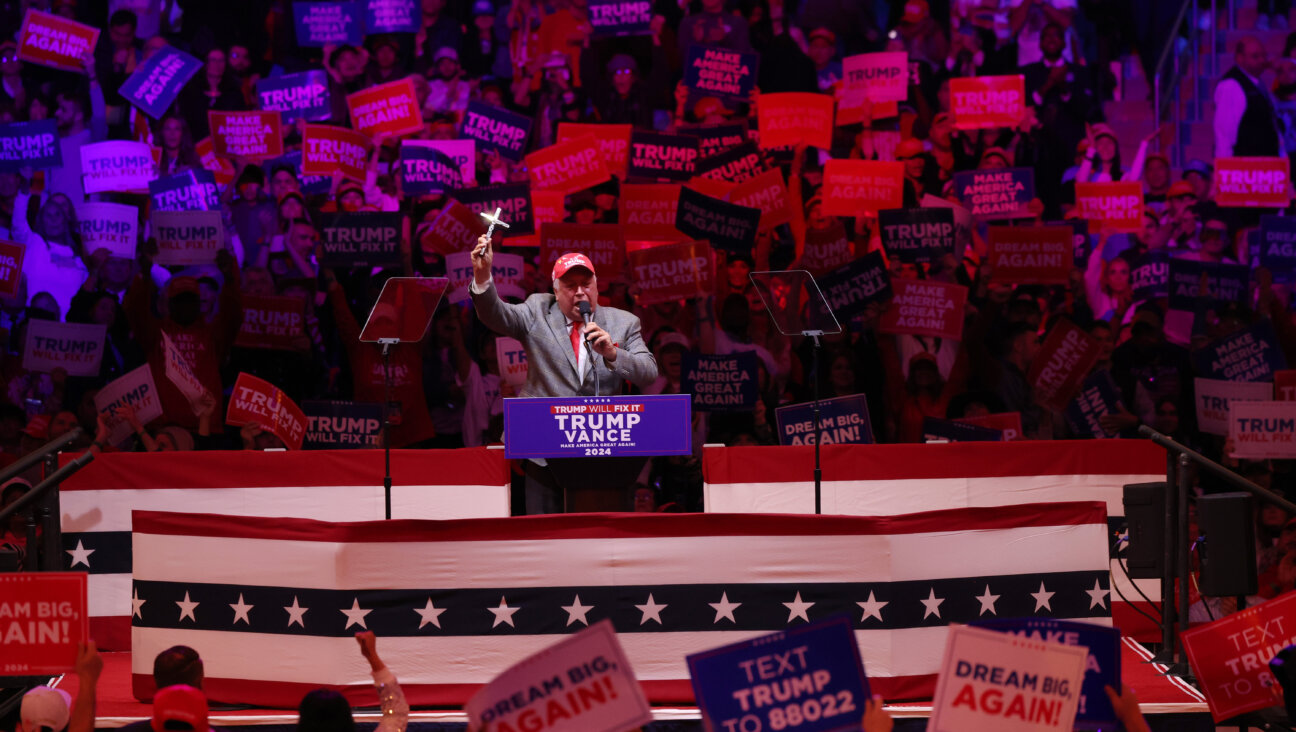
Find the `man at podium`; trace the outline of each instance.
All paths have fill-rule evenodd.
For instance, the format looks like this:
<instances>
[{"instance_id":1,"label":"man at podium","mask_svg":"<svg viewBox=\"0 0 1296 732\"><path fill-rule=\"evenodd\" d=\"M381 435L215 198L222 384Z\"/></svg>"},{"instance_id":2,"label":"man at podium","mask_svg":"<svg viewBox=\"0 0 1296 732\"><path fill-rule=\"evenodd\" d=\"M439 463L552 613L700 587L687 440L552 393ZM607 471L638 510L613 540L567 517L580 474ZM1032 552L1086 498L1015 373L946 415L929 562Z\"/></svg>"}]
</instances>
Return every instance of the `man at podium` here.
<instances>
[{"instance_id":1,"label":"man at podium","mask_svg":"<svg viewBox=\"0 0 1296 732\"><path fill-rule=\"evenodd\" d=\"M499 296L492 281L491 268L493 256L490 238L482 235L472 255L474 279L469 292L481 322L496 332L516 339L525 346L528 362L528 380L519 393L523 397L602 396L621 394L624 381L641 386L651 384L659 375L655 358L642 340L640 318L624 310L598 306L598 285L593 263L584 254L568 253L557 258L552 272L553 292L533 294L520 304L505 303ZM590 322L580 313L582 303L590 309Z\"/></svg>"}]
</instances>

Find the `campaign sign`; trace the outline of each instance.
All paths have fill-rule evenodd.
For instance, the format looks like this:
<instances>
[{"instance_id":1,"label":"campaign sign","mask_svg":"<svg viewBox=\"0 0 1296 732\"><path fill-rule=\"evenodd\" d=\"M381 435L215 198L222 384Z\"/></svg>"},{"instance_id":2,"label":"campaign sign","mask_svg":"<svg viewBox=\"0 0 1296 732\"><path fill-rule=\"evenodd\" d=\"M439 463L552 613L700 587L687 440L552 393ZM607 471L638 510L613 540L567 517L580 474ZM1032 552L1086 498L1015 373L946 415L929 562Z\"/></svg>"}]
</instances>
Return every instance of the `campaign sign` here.
<instances>
[{"instance_id":1,"label":"campaign sign","mask_svg":"<svg viewBox=\"0 0 1296 732\"><path fill-rule=\"evenodd\" d=\"M829 219L826 227L808 227L805 234L805 244L799 266L809 271L816 278L847 264L855 259L853 244L847 233L844 222L840 219Z\"/></svg>"},{"instance_id":2,"label":"campaign sign","mask_svg":"<svg viewBox=\"0 0 1296 732\"><path fill-rule=\"evenodd\" d=\"M715 280L715 265L713 251L703 242L689 242L681 244L650 247L630 252L628 256L633 281L637 287L636 302L642 305L650 305L702 296L712 292Z\"/></svg>"},{"instance_id":3,"label":"campaign sign","mask_svg":"<svg viewBox=\"0 0 1296 732\"><path fill-rule=\"evenodd\" d=\"M499 295L505 298L511 297L520 300L525 299L526 293L522 286L525 273L523 256L499 252L493 254L492 269L493 283ZM470 250L446 255L446 274L450 284L445 296L451 303L465 303L471 299L469 287L473 279L473 266Z\"/></svg>"},{"instance_id":4,"label":"campaign sign","mask_svg":"<svg viewBox=\"0 0 1296 732\"><path fill-rule=\"evenodd\" d=\"M758 229L767 230L788 223L791 219L791 212L787 187L780 169L774 168L757 175L739 184L729 191L725 198L731 203L762 210Z\"/></svg>"},{"instance_id":5,"label":"campaign sign","mask_svg":"<svg viewBox=\"0 0 1296 732\"><path fill-rule=\"evenodd\" d=\"M1239 401L1230 402L1229 421L1229 436L1233 442L1232 457L1256 460L1275 459L1288 459L1296 457L1296 403L1277 401Z\"/></svg>"},{"instance_id":6,"label":"campaign sign","mask_svg":"<svg viewBox=\"0 0 1296 732\"><path fill-rule=\"evenodd\" d=\"M57 69L81 73L85 71L85 57L94 50L100 34L99 29L29 7L26 11L18 37L17 55L20 60ZM4 33L11 38L12 27Z\"/></svg>"},{"instance_id":7,"label":"campaign sign","mask_svg":"<svg viewBox=\"0 0 1296 732\"><path fill-rule=\"evenodd\" d=\"M0 240L0 295L7 297L12 296L17 293L21 283L23 261L25 252L25 246L17 243Z\"/></svg>"},{"instance_id":8,"label":"campaign sign","mask_svg":"<svg viewBox=\"0 0 1296 732\"><path fill-rule=\"evenodd\" d=\"M381 447L383 434L383 404L377 403L325 400L307 400L301 405L307 421L307 428L302 449L367 449Z\"/></svg>"},{"instance_id":9,"label":"campaign sign","mask_svg":"<svg viewBox=\"0 0 1296 732\"><path fill-rule=\"evenodd\" d=\"M424 123L412 80L407 77L398 80L366 88L348 95L346 100L353 129L372 138L381 133L396 136L417 132L423 129Z\"/></svg>"},{"instance_id":10,"label":"campaign sign","mask_svg":"<svg viewBox=\"0 0 1296 732\"><path fill-rule=\"evenodd\" d=\"M283 155L283 135L280 114L274 111L246 111L226 112L208 111L214 151L218 156L247 158L253 160L262 160Z\"/></svg>"},{"instance_id":11,"label":"campaign sign","mask_svg":"<svg viewBox=\"0 0 1296 732\"><path fill-rule=\"evenodd\" d=\"M966 417L955 420L956 422L994 429L1002 432L1004 440L1016 440L1022 438L1023 432L1021 416L1020 412L1005 412L973 417Z\"/></svg>"},{"instance_id":12,"label":"campaign sign","mask_svg":"<svg viewBox=\"0 0 1296 732\"><path fill-rule=\"evenodd\" d=\"M439 193L464 187L462 171L457 162L441 150L426 144L416 144L416 141L402 141L400 148L401 182L401 191L407 195L420 195Z\"/></svg>"},{"instance_id":13,"label":"campaign sign","mask_svg":"<svg viewBox=\"0 0 1296 732\"><path fill-rule=\"evenodd\" d=\"M878 212L882 243L888 254L905 263L926 263L938 261L945 255L954 252L955 236L954 212L952 208L913 208L884 210Z\"/></svg>"},{"instance_id":14,"label":"campaign sign","mask_svg":"<svg viewBox=\"0 0 1296 732\"><path fill-rule=\"evenodd\" d=\"M416 0L365 0L365 31L368 35L383 33L418 33L422 17Z\"/></svg>"},{"instance_id":15,"label":"campaign sign","mask_svg":"<svg viewBox=\"0 0 1296 732\"><path fill-rule=\"evenodd\" d=\"M843 69L842 90L844 99L853 101L857 97L875 103L904 101L908 98L909 82L909 67L907 51L857 54L842 60Z\"/></svg>"},{"instance_id":16,"label":"campaign sign","mask_svg":"<svg viewBox=\"0 0 1296 732\"><path fill-rule=\"evenodd\" d=\"M106 334L106 326L102 324L80 324L36 319L28 322L26 338L21 367L31 372L50 373L57 369L63 369L70 376L94 377L99 375Z\"/></svg>"},{"instance_id":17,"label":"campaign sign","mask_svg":"<svg viewBox=\"0 0 1296 732\"><path fill-rule=\"evenodd\" d=\"M34 121L16 122L0 124L0 172L16 172L26 166L37 170L62 167L63 163L56 120L52 119Z\"/></svg>"},{"instance_id":18,"label":"campaign sign","mask_svg":"<svg viewBox=\"0 0 1296 732\"><path fill-rule=\"evenodd\" d=\"M821 292L839 321L844 321L863 313L869 305L886 301L892 297L891 281L888 269L881 252L871 251L836 270L816 279Z\"/></svg>"},{"instance_id":19,"label":"campaign sign","mask_svg":"<svg viewBox=\"0 0 1296 732\"><path fill-rule=\"evenodd\" d=\"M686 181L694 176L699 147L697 138L687 135L664 134L636 129L631 132L628 166L628 176L632 178L677 181Z\"/></svg>"},{"instance_id":20,"label":"campaign sign","mask_svg":"<svg viewBox=\"0 0 1296 732\"><path fill-rule=\"evenodd\" d=\"M800 732L842 732L859 729L864 707L872 697L851 621L846 615L837 616L687 656L694 694L708 731L794 729ZM805 619L808 615L793 608L793 615ZM771 689L788 691L771 697Z\"/></svg>"},{"instance_id":21,"label":"campaign sign","mask_svg":"<svg viewBox=\"0 0 1296 732\"><path fill-rule=\"evenodd\" d=\"M478 237L486 233L487 225L481 217L470 209L451 198L430 225L420 230L420 244L425 252L432 251L444 256L456 252L468 251L476 245Z\"/></svg>"},{"instance_id":22,"label":"campaign sign","mask_svg":"<svg viewBox=\"0 0 1296 732\"><path fill-rule=\"evenodd\" d=\"M299 120L316 121L328 119L331 115L329 86L327 72L320 70L311 70L302 72L257 80L256 91L261 110L279 112L284 123Z\"/></svg>"},{"instance_id":23,"label":"campaign sign","mask_svg":"<svg viewBox=\"0 0 1296 732\"><path fill-rule=\"evenodd\" d=\"M1167 297L1169 292L1169 275L1170 257L1166 251L1149 251L1139 256L1131 267L1130 282L1135 302L1139 301Z\"/></svg>"},{"instance_id":24,"label":"campaign sign","mask_svg":"<svg viewBox=\"0 0 1296 732\"><path fill-rule=\"evenodd\" d=\"M826 150L831 147L834 124L834 97L826 94L795 92L760 94L757 107L759 143L762 148L776 148L795 145L803 140L811 146Z\"/></svg>"},{"instance_id":25,"label":"campaign sign","mask_svg":"<svg viewBox=\"0 0 1296 732\"><path fill-rule=\"evenodd\" d=\"M18 572L0 574L0 658L4 658L0 669L8 676L41 675L48 676L74 672L80 644L90 640L87 600L87 572Z\"/></svg>"},{"instance_id":26,"label":"campaign sign","mask_svg":"<svg viewBox=\"0 0 1296 732\"><path fill-rule=\"evenodd\" d=\"M470 101L466 109L460 135L464 138L476 140L480 149L484 151L494 150L503 157L514 162L521 162L532 124L531 118L478 101Z\"/></svg>"},{"instance_id":27,"label":"campaign sign","mask_svg":"<svg viewBox=\"0 0 1296 732\"><path fill-rule=\"evenodd\" d=\"M358 2L308 2L292 1L297 45L301 47L323 47L342 44L359 45L362 37L362 30L360 9Z\"/></svg>"},{"instance_id":28,"label":"campaign sign","mask_svg":"<svg viewBox=\"0 0 1296 732\"><path fill-rule=\"evenodd\" d=\"M158 250L153 262L166 267L177 267L210 264L215 261L217 253L225 247L225 230L220 211L153 211L151 219L153 236Z\"/></svg>"},{"instance_id":29,"label":"campaign sign","mask_svg":"<svg viewBox=\"0 0 1296 732\"><path fill-rule=\"evenodd\" d=\"M758 355L754 352L745 352L720 355L709 355L686 351L682 357L680 393L692 394L693 410L700 412L718 412L749 411L755 408L758 398Z\"/></svg>"},{"instance_id":30,"label":"campaign sign","mask_svg":"<svg viewBox=\"0 0 1296 732\"><path fill-rule=\"evenodd\" d=\"M981 426L930 417L924 417L922 424L923 442L968 442L1003 441L1005 437L1002 431Z\"/></svg>"},{"instance_id":31,"label":"campaign sign","mask_svg":"<svg viewBox=\"0 0 1296 732\"><path fill-rule=\"evenodd\" d=\"M680 241L689 238L675 227L681 186L677 184L623 184L618 205L620 222L626 230L633 231L637 238L648 240Z\"/></svg>"},{"instance_id":32,"label":"campaign sign","mask_svg":"<svg viewBox=\"0 0 1296 732\"><path fill-rule=\"evenodd\" d=\"M302 350L305 318L305 303L301 297L266 296L244 294L242 300L244 317L234 345L246 348L295 351Z\"/></svg>"},{"instance_id":33,"label":"campaign sign","mask_svg":"<svg viewBox=\"0 0 1296 732\"><path fill-rule=\"evenodd\" d=\"M484 732L513 732L517 730L544 730L548 732L620 732L640 727L652 721L652 713L609 619L589 624L581 614L578 618L589 626L516 663L478 691L465 706L470 728Z\"/></svg>"},{"instance_id":34,"label":"campaign sign","mask_svg":"<svg viewBox=\"0 0 1296 732\"><path fill-rule=\"evenodd\" d=\"M1283 687L1270 671L1269 663L1278 652L1296 640L1296 593L1288 592L1278 597L1182 632L1181 637L1189 663L1206 698L1214 721L1220 722L1240 714L1284 704Z\"/></svg>"},{"instance_id":35,"label":"campaign sign","mask_svg":"<svg viewBox=\"0 0 1296 732\"><path fill-rule=\"evenodd\" d=\"M761 153L754 142L747 142L731 147L708 157L703 157L696 165L697 176L711 180L731 182L735 184L747 181L766 171Z\"/></svg>"},{"instance_id":36,"label":"campaign sign","mask_svg":"<svg viewBox=\"0 0 1296 732\"><path fill-rule=\"evenodd\" d=\"M950 79L950 105L956 128L962 130L1008 127L1012 128L1020 124L1024 116L1026 104L1024 78L1021 74L1008 76L957 77Z\"/></svg>"},{"instance_id":37,"label":"campaign sign","mask_svg":"<svg viewBox=\"0 0 1296 732\"><path fill-rule=\"evenodd\" d=\"M527 155L525 159L533 190L553 190L569 194L595 186L610 179L611 175L603 159L601 150L596 139L590 134L554 144Z\"/></svg>"},{"instance_id":38,"label":"campaign sign","mask_svg":"<svg viewBox=\"0 0 1296 732\"><path fill-rule=\"evenodd\" d=\"M507 459L606 456L659 456L692 454L691 433L691 397L687 394L598 397L522 398L504 399L505 449Z\"/></svg>"},{"instance_id":39,"label":"campaign sign","mask_svg":"<svg viewBox=\"0 0 1296 732\"><path fill-rule=\"evenodd\" d=\"M1212 182L1215 201L1220 207L1253 207L1286 208L1291 202L1289 160L1285 157L1222 157L1215 159L1215 172Z\"/></svg>"},{"instance_id":40,"label":"campaign sign","mask_svg":"<svg viewBox=\"0 0 1296 732\"><path fill-rule=\"evenodd\" d=\"M167 378L188 401L196 414L198 410L198 405L207 393L207 389L193 372L192 367L185 355L174 343L166 332L162 330L162 353L165 366L165 374Z\"/></svg>"},{"instance_id":41,"label":"campaign sign","mask_svg":"<svg viewBox=\"0 0 1296 732\"><path fill-rule=\"evenodd\" d=\"M699 156L704 159L734 147L753 140L746 120L727 124L687 126L681 128L681 132L697 137L699 141Z\"/></svg>"},{"instance_id":42,"label":"campaign sign","mask_svg":"<svg viewBox=\"0 0 1296 732\"><path fill-rule=\"evenodd\" d=\"M587 255L594 265L598 276L605 282L619 277L624 266L625 252L625 242L621 227L616 224L579 224L554 222L541 227L539 269L543 273L550 273L554 264L561 255L570 252L577 252Z\"/></svg>"},{"instance_id":43,"label":"campaign sign","mask_svg":"<svg viewBox=\"0 0 1296 732\"><path fill-rule=\"evenodd\" d=\"M1076 396L1066 407L1065 416L1068 423L1077 435L1096 438L1108 438L1117 436L1118 432L1109 432L1103 428L1100 421L1101 417L1119 412L1121 407L1120 394L1108 370L1092 372L1085 380Z\"/></svg>"},{"instance_id":44,"label":"campaign sign","mask_svg":"<svg viewBox=\"0 0 1296 732\"><path fill-rule=\"evenodd\" d=\"M973 626L1030 639L1086 648L1088 653L1076 718L1076 729L1109 728L1115 725L1117 717L1104 690L1105 685L1119 690L1121 683L1121 653L1119 629L1090 623L1041 618L994 619L972 620Z\"/></svg>"},{"instance_id":45,"label":"campaign sign","mask_svg":"<svg viewBox=\"0 0 1296 732\"><path fill-rule=\"evenodd\" d=\"M325 266L350 267L364 266L368 267L398 264L401 260L402 215L398 212L339 212L325 219L320 229L320 259Z\"/></svg>"},{"instance_id":46,"label":"campaign sign","mask_svg":"<svg viewBox=\"0 0 1296 732\"><path fill-rule=\"evenodd\" d=\"M152 211L203 211L220 209L220 200L214 174L210 171L189 169L185 171L150 181L148 187Z\"/></svg>"},{"instance_id":47,"label":"campaign sign","mask_svg":"<svg viewBox=\"0 0 1296 732\"><path fill-rule=\"evenodd\" d=\"M184 86L203 66L203 62L191 55L170 46L164 46L139 65L118 90L120 96L155 120L159 120L174 102Z\"/></svg>"},{"instance_id":48,"label":"campaign sign","mask_svg":"<svg viewBox=\"0 0 1296 732\"><path fill-rule=\"evenodd\" d=\"M827 216L858 216L887 209L899 209L903 204L904 163L896 161L880 161L841 159L831 159L824 165L823 178L822 213Z\"/></svg>"},{"instance_id":49,"label":"campaign sign","mask_svg":"<svg viewBox=\"0 0 1296 732\"><path fill-rule=\"evenodd\" d=\"M304 156L302 150L298 149L287 153L283 156L263 163L263 167L267 174L267 178L271 178L275 169L282 166L294 171L298 178L303 195L323 194L328 192L331 188L331 177L324 175L316 174L308 175L303 172L302 168Z\"/></svg>"},{"instance_id":50,"label":"campaign sign","mask_svg":"<svg viewBox=\"0 0 1296 732\"><path fill-rule=\"evenodd\" d=\"M1202 275L1206 274L1207 290L1199 295L1207 298L1218 307L1233 302L1241 302L1248 299L1250 280L1250 268L1246 265L1194 261L1173 256L1169 261L1169 308L1178 310L1193 311L1198 300Z\"/></svg>"},{"instance_id":51,"label":"campaign sign","mask_svg":"<svg viewBox=\"0 0 1296 732\"><path fill-rule=\"evenodd\" d=\"M680 191L675 223L675 228L694 239L706 240L714 247L738 254L749 254L755 242L761 214L760 209L745 207L702 194L683 186Z\"/></svg>"},{"instance_id":52,"label":"campaign sign","mask_svg":"<svg viewBox=\"0 0 1296 732\"><path fill-rule=\"evenodd\" d=\"M121 140L114 140L84 145L80 147L84 193L88 194L106 192L129 192L136 193L147 192L149 182L156 178L156 166L149 146L145 143Z\"/></svg>"},{"instance_id":53,"label":"campaign sign","mask_svg":"<svg viewBox=\"0 0 1296 732\"><path fill-rule=\"evenodd\" d=\"M932 715L928 725L929 732L970 732L992 730L1003 732L1040 732L1044 730L1072 731L1076 718L1090 652L1083 646L1050 642L968 626L950 626L932 704Z\"/></svg>"},{"instance_id":54,"label":"campaign sign","mask_svg":"<svg viewBox=\"0 0 1296 732\"><path fill-rule=\"evenodd\" d=\"M746 53L719 47L695 44L688 47L683 80L685 85L701 96L712 96L735 101L748 101L756 81L760 58L759 53Z\"/></svg>"},{"instance_id":55,"label":"campaign sign","mask_svg":"<svg viewBox=\"0 0 1296 732\"><path fill-rule=\"evenodd\" d=\"M1281 370L1274 373L1274 399L1278 401L1296 401L1296 370Z\"/></svg>"},{"instance_id":56,"label":"campaign sign","mask_svg":"<svg viewBox=\"0 0 1296 732\"><path fill-rule=\"evenodd\" d=\"M1204 433L1222 436L1228 435L1231 404L1236 401L1266 401L1273 398L1273 387L1267 382L1251 382L1229 381L1196 377L1194 381L1195 404L1198 429Z\"/></svg>"},{"instance_id":57,"label":"campaign sign","mask_svg":"<svg viewBox=\"0 0 1296 732\"><path fill-rule=\"evenodd\" d=\"M559 122L557 128L557 142L561 143L587 135L592 135L599 147L604 163L611 174L623 178L627 175L629 148L632 125L626 124L596 124ZM592 13L593 4L589 5Z\"/></svg>"},{"instance_id":58,"label":"campaign sign","mask_svg":"<svg viewBox=\"0 0 1296 732\"><path fill-rule=\"evenodd\" d=\"M1061 221L1046 221L1044 225L1053 226L1065 226L1071 231L1072 237L1073 258L1076 267L1082 270L1086 268L1092 248L1089 236L1089 221L1079 218L1074 218Z\"/></svg>"},{"instance_id":59,"label":"campaign sign","mask_svg":"<svg viewBox=\"0 0 1296 732\"><path fill-rule=\"evenodd\" d=\"M1268 269L1280 280L1290 279L1296 271L1296 217L1276 216L1267 215L1260 218L1260 232L1259 265Z\"/></svg>"},{"instance_id":60,"label":"campaign sign","mask_svg":"<svg viewBox=\"0 0 1296 732\"><path fill-rule=\"evenodd\" d=\"M652 0L589 0L587 8L589 22L595 37L645 35L651 33L652 7Z\"/></svg>"},{"instance_id":61,"label":"campaign sign","mask_svg":"<svg viewBox=\"0 0 1296 732\"><path fill-rule=\"evenodd\" d=\"M222 186L231 185L234 181L236 172L231 161L226 158L221 158L215 154L213 142L210 135L195 143L195 153L202 169L212 172L217 183ZM298 161L294 168L299 170L301 153L299 149L288 156L295 155ZM268 172L272 164L278 161L270 161L264 164ZM302 192L306 194L311 193L303 183ZM277 160L284 160L287 155Z\"/></svg>"},{"instance_id":62,"label":"campaign sign","mask_svg":"<svg viewBox=\"0 0 1296 732\"><path fill-rule=\"evenodd\" d=\"M1278 342L1272 323L1269 319L1262 319L1248 329L1225 336L1194 353L1195 365L1198 373L1211 378L1232 381L1272 381L1274 373L1286 368L1285 358Z\"/></svg>"},{"instance_id":63,"label":"campaign sign","mask_svg":"<svg viewBox=\"0 0 1296 732\"><path fill-rule=\"evenodd\" d=\"M502 380L516 388L526 383L528 376L528 362L525 347L522 343L512 338L502 336L497 338L495 342L499 375Z\"/></svg>"},{"instance_id":64,"label":"campaign sign","mask_svg":"<svg viewBox=\"0 0 1296 732\"><path fill-rule=\"evenodd\" d=\"M874 440L871 430L867 401L864 394L846 396L819 400L821 431L819 435L822 444L872 444ZM811 402L778 407L775 411L779 445L814 445L816 440L813 415L815 403Z\"/></svg>"},{"instance_id":65,"label":"campaign sign","mask_svg":"<svg viewBox=\"0 0 1296 732\"><path fill-rule=\"evenodd\" d=\"M988 232L989 262L993 267L991 281L1015 284L1068 284L1074 265L1073 231L1067 226L1028 226L1022 227L990 226Z\"/></svg>"},{"instance_id":66,"label":"campaign sign","mask_svg":"<svg viewBox=\"0 0 1296 732\"><path fill-rule=\"evenodd\" d=\"M476 144L474 140L461 139L441 140L414 140L406 139L401 141L401 153L403 157L406 148L423 147L435 149L451 159L460 171L462 183L455 188L476 185Z\"/></svg>"},{"instance_id":67,"label":"campaign sign","mask_svg":"<svg viewBox=\"0 0 1296 732\"><path fill-rule=\"evenodd\" d=\"M958 341L962 339L962 335L967 288L960 285L924 280L897 278L890 281L894 293L891 306L880 317L879 328L882 332L932 336Z\"/></svg>"},{"instance_id":68,"label":"campaign sign","mask_svg":"<svg viewBox=\"0 0 1296 732\"><path fill-rule=\"evenodd\" d=\"M240 428L253 422L278 437L288 449L301 450L306 431L307 423L305 415L298 405L282 391L271 383L247 373L240 371L230 396L225 423Z\"/></svg>"},{"instance_id":69,"label":"campaign sign","mask_svg":"<svg viewBox=\"0 0 1296 732\"><path fill-rule=\"evenodd\" d=\"M109 431L108 444L119 445L133 434L133 428L127 419L116 417L116 410L123 407L130 409L140 424L146 424L164 415L161 402L150 366L145 364L112 381L97 392L94 401L97 414L102 416Z\"/></svg>"},{"instance_id":70,"label":"campaign sign","mask_svg":"<svg viewBox=\"0 0 1296 732\"><path fill-rule=\"evenodd\" d=\"M306 124L303 131L301 172L305 175L318 176L331 176L335 170L341 171L345 177L361 182L365 179L367 158L372 143L368 136L350 129L328 125Z\"/></svg>"},{"instance_id":71,"label":"campaign sign","mask_svg":"<svg viewBox=\"0 0 1296 732\"><path fill-rule=\"evenodd\" d=\"M493 214L497 209L501 210L500 218L511 225L507 230L497 230L497 235L501 233L510 237L535 233L535 219L533 215L530 187L529 183L511 183L463 189L456 192L454 198L477 214L484 212Z\"/></svg>"},{"instance_id":72,"label":"campaign sign","mask_svg":"<svg viewBox=\"0 0 1296 732\"><path fill-rule=\"evenodd\" d=\"M959 199L971 212L974 218L984 220L1007 219L1033 217L1027 206L1035 196L1034 171L1030 168L1006 168L968 171L955 173L954 188Z\"/></svg>"},{"instance_id":73,"label":"campaign sign","mask_svg":"<svg viewBox=\"0 0 1296 732\"><path fill-rule=\"evenodd\" d=\"M1097 339L1068 320L1062 318L1048 334L1032 363L1027 379L1034 389L1034 401L1058 412L1064 411L1079 390L1087 375L1099 358L1101 347Z\"/></svg>"},{"instance_id":74,"label":"campaign sign","mask_svg":"<svg viewBox=\"0 0 1296 732\"><path fill-rule=\"evenodd\" d=\"M1096 228L1104 228L1118 232L1141 232L1144 224L1144 201L1141 181L1089 182L1080 181L1075 184L1076 210Z\"/></svg>"}]
</instances>

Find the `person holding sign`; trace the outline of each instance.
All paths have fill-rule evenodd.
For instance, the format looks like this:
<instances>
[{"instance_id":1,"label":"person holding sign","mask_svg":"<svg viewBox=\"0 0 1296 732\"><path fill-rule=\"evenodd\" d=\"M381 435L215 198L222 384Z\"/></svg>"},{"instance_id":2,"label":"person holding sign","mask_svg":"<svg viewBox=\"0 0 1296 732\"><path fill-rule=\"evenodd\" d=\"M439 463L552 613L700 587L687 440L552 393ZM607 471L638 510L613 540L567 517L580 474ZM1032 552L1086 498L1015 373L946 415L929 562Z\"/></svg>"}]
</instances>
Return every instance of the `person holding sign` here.
<instances>
[{"instance_id":1,"label":"person holding sign","mask_svg":"<svg viewBox=\"0 0 1296 732\"><path fill-rule=\"evenodd\" d=\"M642 340L640 318L621 309L598 306L598 284L593 264L585 254L567 253L558 257L552 270L553 292L532 294L523 304L506 304L496 291L492 277L493 252L490 239L483 234L472 254L474 280L469 289L474 307L482 322L495 332L517 339L525 345L529 367L527 381L520 391L520 397L619 395L626 380L643 388L658 377L657 361Z\"/></svg>"}]
</instances>

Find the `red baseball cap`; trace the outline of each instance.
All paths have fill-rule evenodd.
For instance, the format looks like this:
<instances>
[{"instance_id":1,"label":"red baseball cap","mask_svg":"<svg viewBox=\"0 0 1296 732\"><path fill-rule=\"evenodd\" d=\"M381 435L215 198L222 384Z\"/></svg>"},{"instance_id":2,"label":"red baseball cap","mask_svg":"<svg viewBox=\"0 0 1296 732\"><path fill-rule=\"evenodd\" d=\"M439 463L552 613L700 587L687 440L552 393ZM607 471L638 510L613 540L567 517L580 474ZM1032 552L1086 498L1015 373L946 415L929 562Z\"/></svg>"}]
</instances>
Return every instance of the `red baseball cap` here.
<instances>
[{"instance_id":1,"label":"red baseball cap","mask_svg":"<svg viewBox=\"0 0 1296 732\"><path fill-rule=\"evenodd\" d=\"M580 253L571 252L560 255L554 264L552 272L552 279L556 280L562 278L572 267L582 267L588 270L591 275L595 275L595 269L592 261L585 255Z\"/></svg>"},{"instance_id":2,"label":"red baseball cap","mask_svg":"<svg viewBox=\"0 0 1296 732\"><path fill-rule=\"evenodd\" d=\"M197 732L209 732L207 699L201 690L187 685L175 685L163 689L156 694L153 701L153 713L151 725L154 732L164 732L166 723L174 721L187 723Z\"/></svg>"}]
</instances>

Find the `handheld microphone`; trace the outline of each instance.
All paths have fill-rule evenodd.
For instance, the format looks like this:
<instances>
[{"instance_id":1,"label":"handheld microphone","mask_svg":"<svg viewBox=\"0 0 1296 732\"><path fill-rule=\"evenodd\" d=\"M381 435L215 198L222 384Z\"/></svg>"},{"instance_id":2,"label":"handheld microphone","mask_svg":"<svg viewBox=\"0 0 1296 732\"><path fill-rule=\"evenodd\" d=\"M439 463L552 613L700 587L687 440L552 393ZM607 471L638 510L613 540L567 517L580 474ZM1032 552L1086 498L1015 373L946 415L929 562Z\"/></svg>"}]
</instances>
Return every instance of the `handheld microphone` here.
<instances>
[{"instance_id":1,"label":"handheld microphone","mask_svg":"<svg viewBox=\"0 0 1296 732\"><path fill-rule=\"evenodd\" d=\"M576 303L577 309L583 320L587 325L594 323L591 307L589 301L579 301ZM593 373L595 378L595 395L599 394L600 390L598 369L594 367L593 360L595 354L589 340L585 340L586 349L590 357L590 369Z\"/></svg>"},{"instance_id":2,"label":"handheld microphone","mask_svg":"<svg viewBox=\"0 0 1296 732\"><path fill-rule=\"evenodd\" d=\"M577 309L583 319L587 323L593 323L592 310L588 301L579 301L577 304Z\"/></svg>"}]
</instances>

